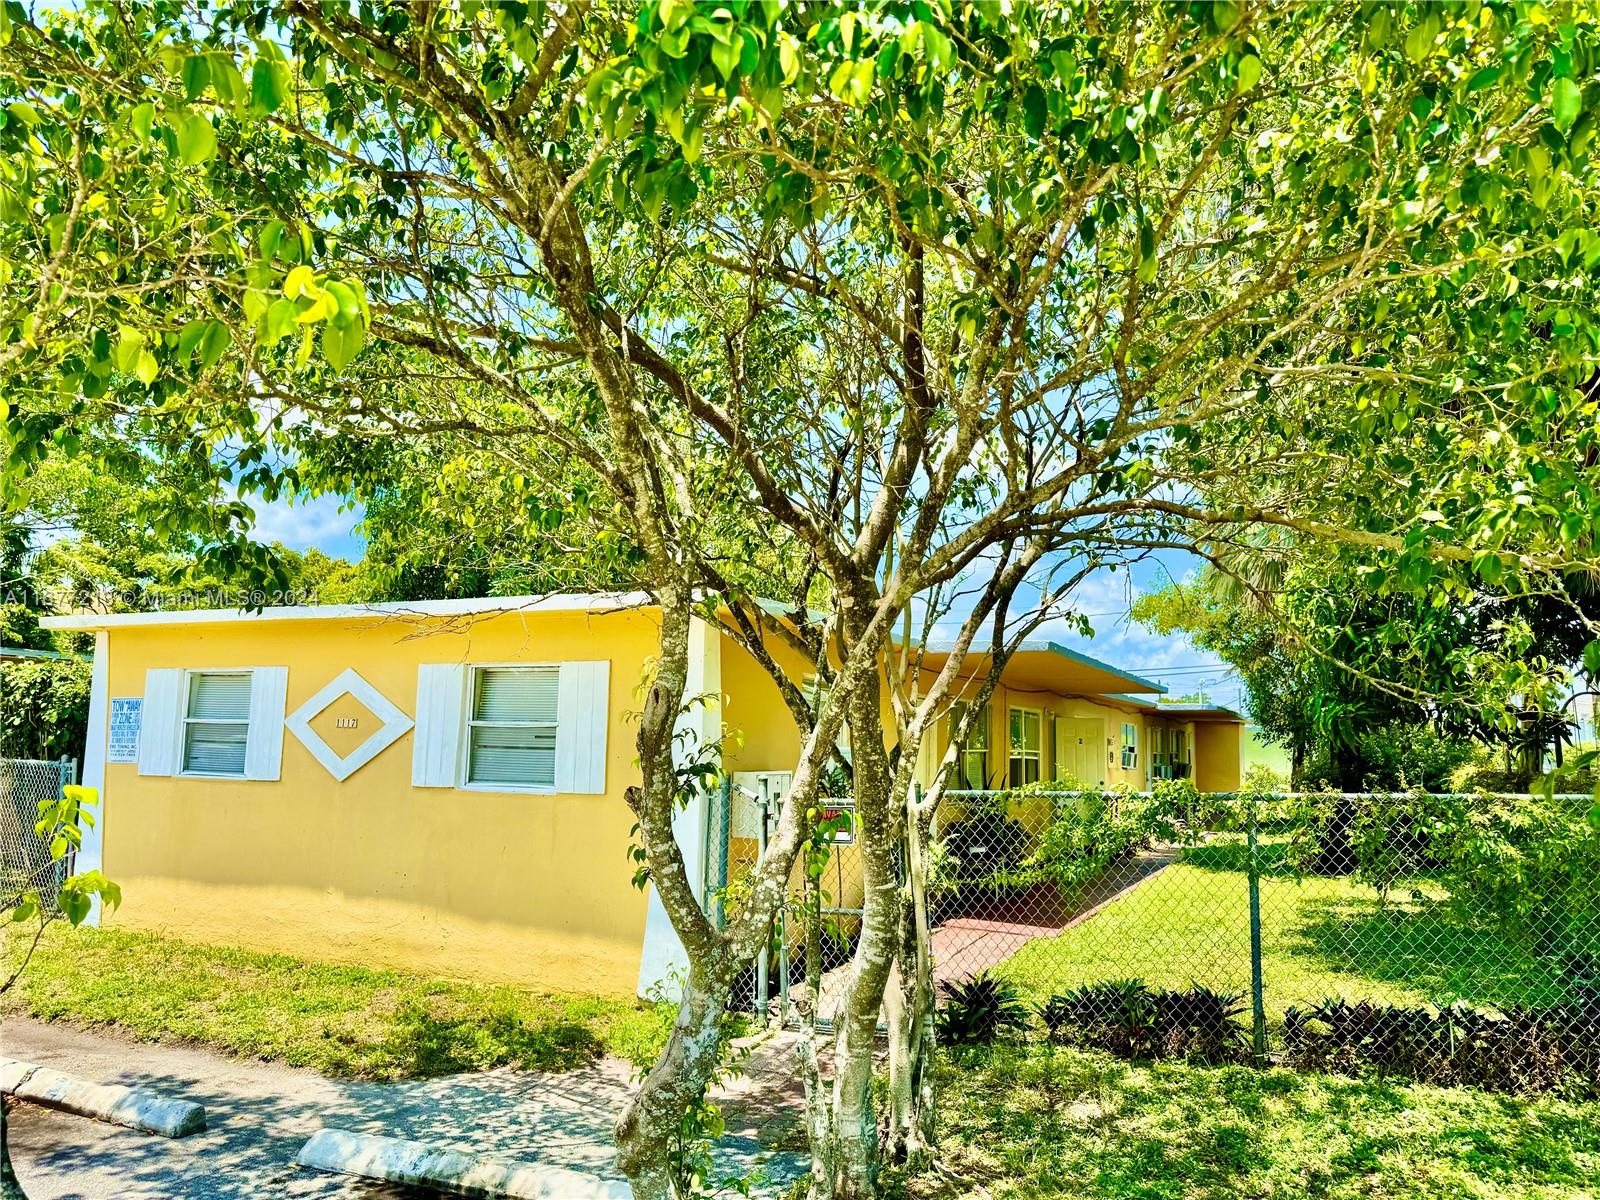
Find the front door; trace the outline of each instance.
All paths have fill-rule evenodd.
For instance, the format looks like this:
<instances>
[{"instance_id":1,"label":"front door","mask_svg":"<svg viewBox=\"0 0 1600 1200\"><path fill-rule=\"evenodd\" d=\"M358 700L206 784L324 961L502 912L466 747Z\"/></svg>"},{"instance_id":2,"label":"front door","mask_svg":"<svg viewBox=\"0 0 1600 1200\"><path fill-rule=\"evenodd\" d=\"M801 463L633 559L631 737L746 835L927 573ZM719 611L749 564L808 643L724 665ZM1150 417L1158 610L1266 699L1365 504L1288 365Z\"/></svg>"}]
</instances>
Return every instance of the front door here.
<instances>
[{"instance_id":1,"label":"front door","mask_svg":"<svg viewBox=\"0 0 1600 1200\"><path fill-rule=\"evenodd\" d=\"M1055 768L1057 780L1069 780L1085 788L1096 788L1105 786L1105 744L1104 721L1100 718L1076 718L1058 717L1056 721L1056 751Z\"/></svg>"}]
</instances>

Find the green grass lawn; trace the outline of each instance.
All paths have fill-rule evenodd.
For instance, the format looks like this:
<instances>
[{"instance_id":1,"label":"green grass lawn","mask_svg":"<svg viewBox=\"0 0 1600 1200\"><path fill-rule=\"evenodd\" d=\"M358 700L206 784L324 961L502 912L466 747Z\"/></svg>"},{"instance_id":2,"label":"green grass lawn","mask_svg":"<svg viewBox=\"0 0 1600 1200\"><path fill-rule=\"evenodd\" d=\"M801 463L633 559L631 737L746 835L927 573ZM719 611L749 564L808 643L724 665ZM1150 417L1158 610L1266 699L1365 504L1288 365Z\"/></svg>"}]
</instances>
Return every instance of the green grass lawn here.
<instances>
[{"instance_id":1,"label":"green grass lawn","mask_svg":"<svg viewBox=\"0 0 1600 1200\"><path fill-rule=\"evenodd\" d=\"M20 982L3 999L3 1012L107 1028L144 1040L200 1044L241 1056L274 1060L336 1076L382 1079L411 1078L506 1065L545 1070L569 1070L609 1053L643 1065L653 1060L669 1029L672 1015L624 1001L440 980L405 973L301 961L293 958L199 945L151 934L57 926L45 940Z\"/></svg>"},{"instance_id":2,"label":"green grass lawn","mask_svg":"<svg viewBox=\"0 0 1600 1200\"><path fill-rule=\"evenodd\" d=\"M1177 1063L1132 1066L1101 1054L1047 1049L1035 1043L975 1049L943 1062L938 1073L942 1163L955 1175L892 1179L893 1190L918 1198L986 1194L998 1200L1232 1200L1243 1197L1415 1200L1591 1200L1600 1172L1600 1105L1522 1099L1481 1092L1236 1067L1204 1068Z\"/></svg>"},{"instance_id":3,"label":"green grass lawn","mask_svg":"<svg viewBox=\"0 0 1600 1200\"><path fill-rule=\"evenodd\" d=\"M1295 876L1283 870L1261 881L1263 976L1269 1013L1335 996L1406 1004L1466 1001L1481 1005L1553 1002L1564 994L1563 982L1543 963L1489 925L1466 925L1444 902L1441 890L1424 880L1395 889L1382 905L1373 889L1345 877ZM1031 941L999 968L1035 998L1091 980L1141 978L1154 985L1181 987L1192 981L1241 992L1251 985L1248 888L1241 846L1224 842L1186 850L1181 861L1149 879L1087 921L1058 936ZM1282 846L1266 846L1263 857L1282 859Z\"/></svg>"}]
</instances>

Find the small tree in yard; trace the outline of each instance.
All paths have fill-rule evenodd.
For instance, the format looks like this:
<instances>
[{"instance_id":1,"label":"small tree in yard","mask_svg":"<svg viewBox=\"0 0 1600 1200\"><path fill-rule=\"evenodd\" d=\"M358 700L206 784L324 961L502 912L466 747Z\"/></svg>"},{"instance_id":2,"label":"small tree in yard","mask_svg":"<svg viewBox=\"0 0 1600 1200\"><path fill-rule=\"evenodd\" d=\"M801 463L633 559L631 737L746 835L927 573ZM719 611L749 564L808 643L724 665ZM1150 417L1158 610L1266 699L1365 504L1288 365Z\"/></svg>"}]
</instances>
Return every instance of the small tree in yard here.
<instances>
[{"instance_id":1,"label":"small tree in yard","mask_svg":"<svg viewBox=\"0 0 1600 1200\"><path fill-rule=\"evenodd\" d=\"M1070 583L1098 566L1169 548L1217 559L1268 534L1297 554L1384 564L1387 592L1447 600L1471 586L1519 592L1596 561L1594 342L1596 25L1588 10L1474 4L884 5L455 5L294 2L132 10L95 3L38 17L4 6L0 363L7 372L8 476L93 445L109 472L158 456L186 463L195 479L173 520L200 522L244 566L247 519L231 491L377 487L394 452L437 463L442 488L477 479L500 503L461 514L548 532L661 603L661 644L640 712L635 807L648 871L689 957L674 1035L616 1129L620 1164L642 1197L686 1189L670 1148L713 1076L735 975L766 941L840 731L847 728L866 900L826 1085L807 1046L814 1195L872 1195L881 1155L871 1053L887 991L894 1035L888 1152L931 1147L932 996L925 895L928 831L940 789L918 801L912 783L923 740L955 698L983 694L1021 632L1070 602ZM766 854L726 928L703 914L670 829L682 782L673 753L694 615L724 625L771 673L806 738ZM925 672L910 634L929 607L948 610L956 651ZM826 684L806 695L779 666L798 655Z\"/></svg>"},{"instance_id":2,"label":"small tree in yard","mask_svg":"<svg viewBox=\"0 0 1600 1200\"><path fill-rule=\"evenodd\" d=\"M92 809L98 798L93 788L68 785L57 798L40 803L35 833L48 848L49 861L30 874L6 867L0 874L0 915L5 921L3 956L0 960L0 997L19 982L46 932L53 923L63 919L73 926L80 925L89 915L96 900L110 909L121 902L120 888L97 871L66 874L70 857L81 846L82 830L94 824ZM6 1138L5 1102L0 1102L0 1199L9 1200L24 1195L12 1168Z\"/></svg>"}]
</instances>

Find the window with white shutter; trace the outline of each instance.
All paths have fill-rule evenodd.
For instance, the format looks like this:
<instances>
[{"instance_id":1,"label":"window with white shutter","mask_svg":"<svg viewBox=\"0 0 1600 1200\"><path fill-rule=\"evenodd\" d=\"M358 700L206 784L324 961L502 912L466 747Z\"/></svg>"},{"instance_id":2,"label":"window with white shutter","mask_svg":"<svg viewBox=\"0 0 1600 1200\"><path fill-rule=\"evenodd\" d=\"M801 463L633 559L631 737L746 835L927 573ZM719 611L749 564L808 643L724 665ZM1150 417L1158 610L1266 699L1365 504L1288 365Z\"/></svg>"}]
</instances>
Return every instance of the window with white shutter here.
<instances>
[{"instance_id":1,"label":"window with white shutter","mask_svg":"<svg viewBox=\"0 0 1600 1200\"><path fill-rule=\"evenodd\" d=\"M182 736L182 770L184 774L239 778L246 778L246 754L249 738L252 676L250 671L228 672L191 671L187 677Z\"/></svg>"},{"instance_id":2,"label":"window with white shutter","mask_svg":"<svg viewBox=\"0 0 1600 1200\"><path fill-rule=\"evenodd\" d=\"M556 782L557 719L560 694L560 668L555 666L520 667L495 666L474 668L468 724L467 784L478 786L539 789L554 789Z\"/></svg>"}]
</instances>

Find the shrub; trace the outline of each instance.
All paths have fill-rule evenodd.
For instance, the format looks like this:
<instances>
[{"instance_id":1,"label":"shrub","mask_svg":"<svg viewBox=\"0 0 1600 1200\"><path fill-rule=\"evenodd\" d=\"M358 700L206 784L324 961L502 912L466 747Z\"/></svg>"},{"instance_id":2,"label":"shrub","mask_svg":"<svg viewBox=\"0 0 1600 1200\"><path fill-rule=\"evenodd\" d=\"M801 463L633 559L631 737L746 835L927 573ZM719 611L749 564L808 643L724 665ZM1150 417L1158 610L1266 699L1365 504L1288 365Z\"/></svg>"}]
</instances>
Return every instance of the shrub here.
<instances>
[{"instance_id":1,"label":"shrub","mask_svg":"<svg viewBox=\"0 0 1600 1200\"><path fill-rule=\"evenodd\" d=\"M1190 1058L1209 1063L1237 1061L1248 1047L1248 1034L1238 1019L1244 1013L1243 993L1223 993L1198 985L1182 990L1151 989L1141 980L1122 980L1084 986L1048 999L1038 1012L1050 1038L1108 1051L1128 1059Z\"/></svg>"},{"instance_id":2,"label":"shrub","mask_svg":"<svg viewBox=\"0 0 1600 1200\"><path fill-rule=\"evenodd\" d=\"M30 759L55 759L64 755L82 756L87 732L91 664L78 658L10 660L0 664L0 756Z\"/></svg>"},{"instance_id":3,"label":"shrub","mask_svg":"<svg viewBox=\"0 0 1600 1200\"><path fill-rule=\"evenodd\" d=\"M1510 798L1481 794L1465 802L1439 832L1440 854L1448 863L1453 901L1470 916L1491 919L1524 935L1537 953L1568 958L1594 956L1600 947L1600 839L1587 819L1592 802L1588 797L1564 798L1559 795Z\"/></svg>"},{"instance_id":4,"label":"shrub","mask_svg":"<svg viewBox=\"0 0 1600 1200\"><path fill-rule=\"evenodd\" d=\"M1600 991L1574 1002L1537 1009L1516 1005L1497 1015L1459 1003L1437 1010L1331 999L1304 1011L1293 1007L1285 1014L1285 1039L1290 1065L1357 1075L1369 1070L1441 1085L1468 1085L1501 1092L1524 1093L1558 1090L1593 1091L1600 1082Z\"/></svg>"},{"instance_id":5,"label":"shrub","mask_svg":"<svg viewBox=\"0 0 1600 1200\"><path fill-rule=\"evenodd\" d=\"M945 823L932 849L933 871L929 890L939 899L962 896L965 904L973 892L1020 891L1042 884L1053 884L1065 894L1094 878L1118 859L1149 844L1155 837L1174 837L1173 822L1161 802L1127 793L1090 791L1061 795L1059 782L1012 789L964 810L959 818ZM1036 836L1008 814L1015 804L1034 796L1048 796L1052 802L1050 823Z\"/></svg>"},{"instance_id":6,"label":"shrub","mask_svg":"<svg viewBox=\"0 0 1600 1200\"><path fill-rule=\"evenodd\" d=\"M972 1045L993 1041L1004 1033L1020 1029L1026 1024L1027 1011L1020 998L1015 983L987 972L982 972L969 979L949 985L946 1001L939 1009L939 1033L945 1042L955 1045Z\"/></svg>"},{"instance_id":7,"label":"shrub","mask_svg":"<svg viewBox=\"0 0 1600 1200\"><path fill-rule=\"evenodd\" d=\"M946 826L942 840L943 853L959 878L965 882L977 881L1015 870L1030 853L1031 839L1026 829L1018 822L997 812L984 812L951 822Z\"/></svg>"}]
</instances>

